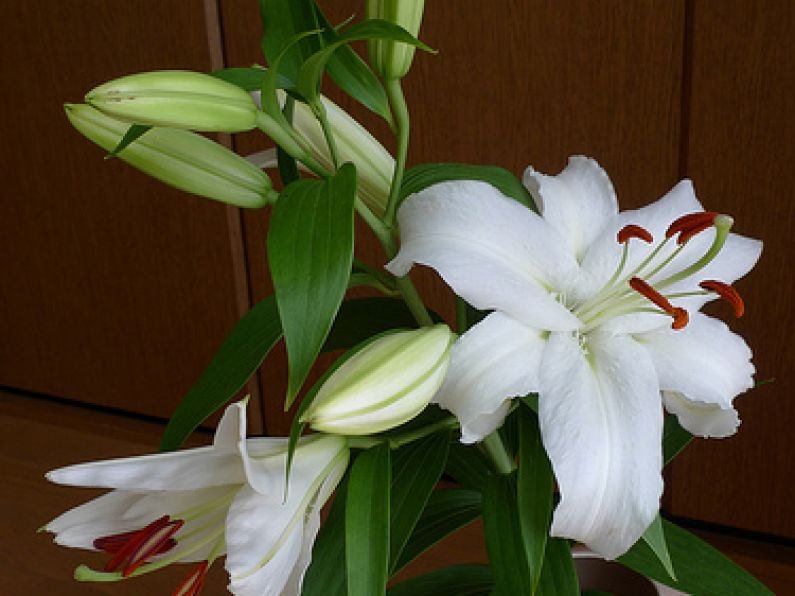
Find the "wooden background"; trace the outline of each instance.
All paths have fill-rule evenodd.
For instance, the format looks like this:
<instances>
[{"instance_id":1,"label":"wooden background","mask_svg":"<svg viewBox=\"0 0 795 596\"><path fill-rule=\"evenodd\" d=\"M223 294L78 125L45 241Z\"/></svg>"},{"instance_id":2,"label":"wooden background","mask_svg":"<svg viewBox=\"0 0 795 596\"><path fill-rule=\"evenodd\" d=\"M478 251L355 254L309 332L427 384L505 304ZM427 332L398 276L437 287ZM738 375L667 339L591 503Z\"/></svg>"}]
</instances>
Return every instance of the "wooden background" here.
<instances>
[{"instance_id":1,"label":"wooden background","mask_svg":"<svg viewBox=\"0 0 795 596\"><path fill-rule=\"evenodd\" d=\"M674 515L795 541L795 483L791 480L795 454L789 426L795 418L791 300L795 283L791 265L795 144L795 3L785 0L666 0L443 2L428 0L421 37L440 54L418 56L405 84L413 122L410 162L453 161L500 165L520 174L528 163L551 174L560 170L571 153L595 156L611 175L623 207L636 207L656 199L683 177L691 177L705 206L733 214L738 232L765 240L765 251L757 269L738 285L749 306L745 319L729 322L754 348L759 380L776 379L738 399L743 425L733 439L695 442L675 464L668 482L667 510ZM260 62L258 14L254 0L138 0L134 3L75 0L69 3L19 2L8 5L1 43L4 92L1 97L4 186L0 208L0 385L39 394L161 418L168 416L238 318L269 290L264 248L267 213L238 210L171 191L117 161L103 162L102 152L70 128L61 109L63 101L79 102L84 92L100 82L131 72L162 68L209 69ZM247 389L263 407L256 420L271 434L285 431L280 405L285 361L278 351ZM417 275L423 292L444 312L450 313L448 295L427 271ZM362 12L361 2L333 0L323 3L333 23ZM241 154L265 147L263 138L244 134L234 141ZM383 259L365 232L358 247L375 263ZM355 111L389 145L384 126L365 113ZM717 304L712 313L726 317L729 310Z\"/></svg>"}]
</instances>

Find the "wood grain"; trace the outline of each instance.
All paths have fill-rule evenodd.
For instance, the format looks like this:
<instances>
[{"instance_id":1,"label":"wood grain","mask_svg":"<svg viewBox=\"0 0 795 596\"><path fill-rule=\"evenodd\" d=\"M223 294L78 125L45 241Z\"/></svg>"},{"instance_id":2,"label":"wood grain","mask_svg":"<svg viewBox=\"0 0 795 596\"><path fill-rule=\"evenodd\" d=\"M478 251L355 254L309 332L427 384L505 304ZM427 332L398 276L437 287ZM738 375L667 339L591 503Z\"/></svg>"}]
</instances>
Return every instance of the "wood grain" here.
<instances>
[{"instance_id":1,"label":"wood grain","mask_svg":"<svg viewBox=\"0 0 795 596\"><path fill-rule=\"evenodd\" d=\"M698 194L707 206L728 212L736 218L735 231L764 240L765 246L760 263L737 287L744 294L749 313L740 321L728 321L732 329L744 336L753 349L758 381L776 379L736 400L743 422L737 435L728 440L696 441L673 466L672 512L677 515L795 538L795 484L792 477L795 448L790 427L795 417L793 366L795 355L792 297L795 293L795 274L789 258L795 233L795 203L792 199L794 186L795 134L795 5L791 2L695 1L692 14L692 73L688 136L685 159L686 173L694 180ZM717 305L712 311L726 318L728 310Z\"/></svg>"}]
</instances>

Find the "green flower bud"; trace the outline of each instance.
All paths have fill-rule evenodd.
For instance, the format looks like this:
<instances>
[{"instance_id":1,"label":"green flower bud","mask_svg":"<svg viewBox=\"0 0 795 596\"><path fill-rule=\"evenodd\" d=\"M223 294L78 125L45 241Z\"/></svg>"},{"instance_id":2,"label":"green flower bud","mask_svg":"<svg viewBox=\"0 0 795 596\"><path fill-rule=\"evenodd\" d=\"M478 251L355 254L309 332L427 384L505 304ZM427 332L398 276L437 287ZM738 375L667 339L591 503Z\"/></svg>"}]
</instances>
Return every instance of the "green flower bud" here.
<instances>
[{"instance_id":1,"label":"green flower bud","mask_svg":"<svg viewBox=\"0 0 795 596\"><path fill-rule=\"evenodd\" d=\"M270 178L253 164L221 145L201 135L185 130L154 127L118 153L118 157L143 172L169 185L190 193L242 207L251 208L261 207L274 200L277 195L273 190ZM66 115L74 127L86 137L107 151L113 151L129 128L129 123L118 121L85 104L65 104Z\"/></svg>"},{"instance_id":2,"label":"green flower bud","mask_svg":"<svg viewBox=\"0 0 795 596\"><path fill-rule=\"evenodd\" d=\"M211 132L240 132L255 129L257 108L249 94L238 86L209 75L196 72L175 70L146 72L122 77L98 86L85 96L86 103L117 119L127 122Z\"/></svg>"},{"instance_id":3,"label":"green flower bud","mask_svg":"<svg viewBox=\"0 0 795 596\"><path fill-rule=\"evenodd\" d=\"M385 79L399 79L406 75L411 66L415 50L414 46L399 42L378 39L368 41L368 52L371 64L375 71ZM403 28L415 37L417 37L422 19L424 8L424 0L367 0L366 7L366 15L368 19L379 19L393 23Z\"/></svg>"},{"instance_id":4,"label":"green flower bud","mask_svg":"<svg viewBox=\"0 0 795 596\"><path fill-rule=\"evenodd\" d=\"M363 435L377 433L397 426L411 419L426 407L444 380L450 357L450 350L455 336L445 324L415 330L398 332L378 338L343 363L326 381L301 419L317 431L346 435Z\"/></svg>"}]
</instances>

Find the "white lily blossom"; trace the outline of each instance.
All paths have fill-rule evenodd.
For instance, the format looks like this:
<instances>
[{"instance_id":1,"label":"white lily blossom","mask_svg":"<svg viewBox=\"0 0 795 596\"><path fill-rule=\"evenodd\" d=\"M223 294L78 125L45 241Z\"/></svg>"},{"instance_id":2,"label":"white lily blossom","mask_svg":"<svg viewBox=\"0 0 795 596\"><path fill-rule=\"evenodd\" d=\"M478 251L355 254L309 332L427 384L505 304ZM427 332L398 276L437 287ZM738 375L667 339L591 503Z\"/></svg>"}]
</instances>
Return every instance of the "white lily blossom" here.
<instances>
[{"instance_id":1,"label":"white lily blossom","mask_svg":"<svg viewBox=\"0 0 795 596\"><path fill-rule=\"evenodd\" d=\"M166 453L81 464L48 472L47 479L65 485L112 488L111 492L64 513L43 528L55 534L55 542L65 546L107 551L112 557L102 572L80 566L74 576L84 581L114 581L147 573L176 562L198 563L174 594L198 594L209 566L218 557L226 553L226 568L230 575L229 591L238 595L298 595L320 523L319 511L336 486L347 468L349 453L346 438L332 435L312 435L301 439L295 452L289 479L289 487L285 487L287 438L246 438L245 402L229 405L218 427L212 446Z\"/></svg>"},{"instance_id":2,"label":"white lily blossom","mask_svg":"<svg viewBox=\"0 0 795 596\"><path fill-rule=\"evenodd\" d=\"M448 375L434 401L455 414L461 424L463 443L477 442L499 427L508 411L511 398L537 392L542 439L553 466L561 495L551 526L551 535L577 539L610 560L622 554L641 536L656 515L663 486L661 474L662 404L692 433L703 436L729 436L740 424L731 400L752 386L751 352L745 342L721 322L698 312L702 305L720 295L734 305L737 316L742 314L742 300L729 284L749 271L761 254L761 242L729 233L731 217L703 211L689 180L683 180L660 200L639 210L619 212L613 185L596 161L577 156L556 176L546 176L528 168L524 179L540 215L487 184L475 181L442 182L406 199L398 214L402 240L400 252L387 267L394 275L404 276L415 263L433 267L458 295L480 310L494 310L455 343Z\"/></svg>"}]
</instances>

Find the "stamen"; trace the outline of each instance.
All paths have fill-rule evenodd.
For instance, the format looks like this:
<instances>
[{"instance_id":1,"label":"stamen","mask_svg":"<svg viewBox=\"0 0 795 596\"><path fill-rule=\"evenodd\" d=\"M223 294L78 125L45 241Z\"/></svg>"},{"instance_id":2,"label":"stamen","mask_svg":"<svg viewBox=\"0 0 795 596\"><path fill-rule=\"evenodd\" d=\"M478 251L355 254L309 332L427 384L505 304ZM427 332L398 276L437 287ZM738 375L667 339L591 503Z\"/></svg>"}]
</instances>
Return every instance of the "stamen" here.
<instances>
[{"instance_id":1,"label":"stamen","mask_svg":"<svg viewBox=\"0 0 795 596\"><path fill-rule=\"evenodd\" d=\"M134 570L154 556L162 552L162 548L182 526L184 522L181 520L174 520L164 527L158 530L141 542L130 557L122 573L123 577L128 577Z\"/></svg>"},{"instance_id":2,"label":"stamen","mask_svg":"<svg viewBox=\"0 0 795 596\"><path fill-rule=\"evenodd\" d=\"M671 314L675 314L676 310L667 299L645 281L637 277L633 277L628 282L631 288L648 299L667 313Z\"/></svg>"},{"instance_id":3,"label":"stamen","mask_svg":"<svg viewBox=\"0 0 795 596\"><path fill-rule=\"evenodd\" d=\"M689 320L689 315L688 311L680 307L675 307L673 313L674 319L671 327L675 330L679 330L683 328L688 324Z\"/></svg>"},{"instance_id":4,"label":"stamen","mask_svg":"<svg viewBox=\"0 0 795 596\"><path fill-rule=\"evenodd\" d=\"M209 564L206 560L199 563L197 566L173 592L171 596L195 596L200 593L204 583Z\"/></svg>"},{"instance_id":5,"label":"stamen","mask_svg":"<svg viewBox=\"0 0 795 596\"><path fill-rule=\"evenodd\" d=\"M653 236L649 231L635 224L629 224L620 230L617 235L617 241L620 245L626 243L629 239L634 238L640 239L648 243L653 243Z\"/></svg>"},{"instance_id":6,"label":"stamen","mask_svg":"<svg viewBox=\"0 0 795 596\"><path fill-rule=\"evenodd\" d=\"M700 231L706 229L711 226L715 218L720 213L714 212L698 212L685 215L680 217L673 222L666 231L666 238L670 238L680 232L685 233L706 224ZM681 237L678 243L682 244Z\"/></svg>"},{"instance_id":7,"label":"stamen","mask_svg":"<svg viewBox=\"0 0 795 596\"><path fill-rule=\"evenodd\" d=\"M704 280L699 285L700 287L716 293L724 300L731 304L734 310L734 314L738 318L742 317L745 311L744 302L737 290L730 285L724 283L716 280Z\"/></svg>"},{"instance_id":8,"label":"stamen","mask_svg":"<svg viewBox=\"0 0 795 596\"><path fill-rule=\"evenodd\" d=\"M176 545L173 535L181 528L184 522L180 520L172 520L166 515L156 520L140 530L97 538L94 542L95 547L115 555L104 567L105 571L116 571L122 567L122 577L128 577L133 571L152 557L168 551Z\"/></svg>"}]
</instances>

